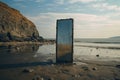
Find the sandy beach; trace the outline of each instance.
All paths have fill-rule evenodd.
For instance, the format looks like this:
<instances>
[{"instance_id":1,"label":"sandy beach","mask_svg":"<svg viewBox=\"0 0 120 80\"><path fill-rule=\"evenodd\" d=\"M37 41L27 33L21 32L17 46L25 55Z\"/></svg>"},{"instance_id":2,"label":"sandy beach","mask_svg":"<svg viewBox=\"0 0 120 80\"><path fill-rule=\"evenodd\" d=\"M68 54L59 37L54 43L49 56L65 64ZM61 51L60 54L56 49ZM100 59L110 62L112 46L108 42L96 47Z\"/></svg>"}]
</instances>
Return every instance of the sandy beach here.
<instances>
[{"instance_id":1,"label":"sandy beach","mask_svg":"<svg viewBox=\"0 0 120 80\"><path fill-rule=\"evenodd\" d=\"M79 62L72 64L63 64L59 65L51 64L37 65L33 66L21 67L12 67L8 68L0 69L0 79L3 80L120 80L120 67L119 62L98 62L88 61L84 61L86 62L81 63L83 62ZM26 68L28 71L24 71ZM29 69L30 70L32 71L30 73Z\"/></svg>"},{"instance_id":2,"label":"sandy beach","mask_svg":"<svg viewBox=\"0 0 120 80\"><path fill-rule=\"evenodd\" d=\"M74 44L74 61L73 64L56 64L55 61L55 44L36 45L35 44L33 45L19 46L18 49L14 49L17 47L11 46L8 50L8 47L4 47L4 49L0 48L1 54L0 59L0 80L120 80L120 58L119 54L118 54L119 50L107 49L100 48L100 46L97 50L96 47L92 47L75 46L77 44ZM107 50L107 54L104 55L103 52L106 53ZM113 55L113 53L118 55ZM88 54L86 53L87 51L88 53ZM109 57L108 55L109 52ZM10 49L12 50L9 50ZM22 50L24 51L21 51ZM6 52L7 51L9 52Z\"/></svg>"}]
</instances>

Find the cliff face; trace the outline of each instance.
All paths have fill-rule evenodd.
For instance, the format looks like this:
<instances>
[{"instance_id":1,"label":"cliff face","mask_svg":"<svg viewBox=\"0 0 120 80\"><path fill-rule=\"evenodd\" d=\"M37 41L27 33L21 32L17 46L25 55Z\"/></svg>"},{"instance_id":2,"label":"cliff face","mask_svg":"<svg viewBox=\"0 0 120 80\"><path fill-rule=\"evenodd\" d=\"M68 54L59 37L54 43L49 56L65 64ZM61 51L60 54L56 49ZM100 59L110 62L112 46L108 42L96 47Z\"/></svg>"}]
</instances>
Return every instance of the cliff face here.
<instances>
[{"instance_id":1,"label":"cliff face","mask_svg":"<svg viewBox=\"0 0 120 80\"><path fill-rule=\"evenodd\" d=\"M12 8L5 4L1 2L0 3L0 41L36 41L41 39L41 37L39 37L39 34L34 24L29 20L21 14L20 13L18 10Z\"/></svg>"}]
</instances>

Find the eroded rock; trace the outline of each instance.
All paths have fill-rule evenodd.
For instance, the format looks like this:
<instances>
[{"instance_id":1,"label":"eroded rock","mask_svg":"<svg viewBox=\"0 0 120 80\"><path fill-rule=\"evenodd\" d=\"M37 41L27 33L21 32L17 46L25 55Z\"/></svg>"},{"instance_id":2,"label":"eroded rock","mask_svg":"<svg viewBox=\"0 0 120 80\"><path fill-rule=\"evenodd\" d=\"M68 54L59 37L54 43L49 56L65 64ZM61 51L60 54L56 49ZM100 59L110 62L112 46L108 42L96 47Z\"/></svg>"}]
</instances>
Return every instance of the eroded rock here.
<instances>
[{"instance_id":1,"label":"eroded rock","mask_svg":"<svg viewBox=\"0 0 120 80\"><path fill-rule=\"evenodd\" d=\"M39 34L37 30L35 25L29 20L25 17L17 10L13 8L10 7L4 3L0 2L0 42L15 41L40 41L44 39L41 37L39 37Z\"/></svg>"}]
</instances>

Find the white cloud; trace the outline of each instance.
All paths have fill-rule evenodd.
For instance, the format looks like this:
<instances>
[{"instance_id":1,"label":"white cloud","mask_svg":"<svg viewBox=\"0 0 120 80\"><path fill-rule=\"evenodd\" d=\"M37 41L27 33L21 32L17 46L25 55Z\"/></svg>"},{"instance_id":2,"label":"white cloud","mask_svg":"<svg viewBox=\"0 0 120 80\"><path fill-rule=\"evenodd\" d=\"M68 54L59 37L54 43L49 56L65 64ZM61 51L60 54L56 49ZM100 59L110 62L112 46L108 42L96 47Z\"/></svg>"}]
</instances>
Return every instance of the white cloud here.
<instances>
[{"instance_id":1,"label":"white cloud","mask_svg":"<svg viewBox=\"0 0 120 80\"><path fill-rule=\"evenodd\" d=\"M29 0L31 1L39 3L39 2L43 2L45 0ZM25 1L26 0L24 0L24 1Z\"/></svg>"},{"instance_id":2,"label":"white cloud","mask_svg":"<svg viewBox=\"0 0 120 80\"><path fill-rule=\"evenodd\" d=\"M105 11L108 10L120 11L120 6L114 5L110 5L107 3L96 3L98 4L93 4L92 7L100 9Z\"/></svg>"},{"instance_id":3,"label":"white cloud","mask_svg":"<svg viewBox=\"0 0 120 80\"><path fill-rule=\"evenodd\" d=\"M64 0L55 0L55 3L60 4L64 4Z\"/></svg>"},{"instance_id":4,"label":"white cloud","mask_svg":"<svg viewBox=\"0 0 120 80\"><path fill-rule=\"evenodd\" d=\"M38 29L40 33L43 37L47 37L52 38L50 37L55 37L56 33L56 20L59 19L73 18L74 20L74 34L75 38L82 37L95 37L93 38L102 37L109 37L117 35L120 35L120 23L119 25L120 20L113 20L109 17L111 16L100 16L88 14L70 13L42 13L37 16L33 16L33 17L28 16L28 18L32 20L37 26Z\"/></svg>"},{"instance_id":5,"label":"white cloud","mask_svg":"<svg viewBox=\"0 0 120 80\"><path fill-rule=\"evenodd\" d=\"M71 0L68 2L73 3L80 2L87 3L97 1L95 0Z\"/></svg>"},{"instance_id":6,"label":"white cloud","mask_svg":"<svg viewBox=\"0 0 120 80\"><path fill-rule=\"evenodd\" d=\"M26 1L24 0L14 0L12 1L19 2Z\"/></svg>"},{"instance_id":7,"label":"white cloud","mask_svg":"<svg viewBox=\"0 0 120 80\"><path fill-rule=\"evenodd\" d=\"M34 0L32 1L39 2L43 2L45 0Z\"/></svg>"}]
</instances>

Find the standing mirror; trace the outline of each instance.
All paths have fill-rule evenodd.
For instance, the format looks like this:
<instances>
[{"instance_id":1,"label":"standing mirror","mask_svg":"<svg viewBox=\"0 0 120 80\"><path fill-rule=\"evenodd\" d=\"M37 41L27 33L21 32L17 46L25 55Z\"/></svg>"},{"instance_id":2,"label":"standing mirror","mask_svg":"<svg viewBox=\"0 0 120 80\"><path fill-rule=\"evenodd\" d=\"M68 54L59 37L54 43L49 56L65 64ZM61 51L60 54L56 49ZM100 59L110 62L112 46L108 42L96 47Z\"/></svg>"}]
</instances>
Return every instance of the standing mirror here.
<instances>
[{"instance_id":1,"label":"standing mirror","mask_svg":"<svg viewBox=\"0 0 120 80\"><path fill-rule=\"evenodd\" d=\"M72 63L73 61L73 19L59 19L61 20L57 20L57 28L56 43L56 62L59 63Z\"/></svg>"}]
</instances>

